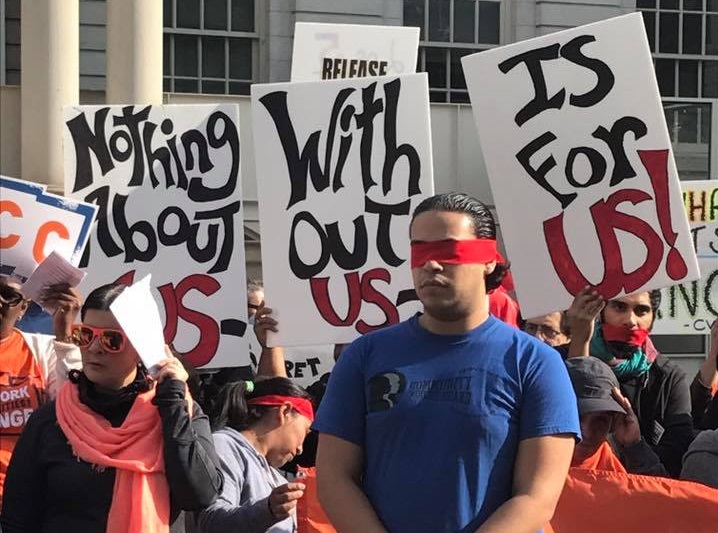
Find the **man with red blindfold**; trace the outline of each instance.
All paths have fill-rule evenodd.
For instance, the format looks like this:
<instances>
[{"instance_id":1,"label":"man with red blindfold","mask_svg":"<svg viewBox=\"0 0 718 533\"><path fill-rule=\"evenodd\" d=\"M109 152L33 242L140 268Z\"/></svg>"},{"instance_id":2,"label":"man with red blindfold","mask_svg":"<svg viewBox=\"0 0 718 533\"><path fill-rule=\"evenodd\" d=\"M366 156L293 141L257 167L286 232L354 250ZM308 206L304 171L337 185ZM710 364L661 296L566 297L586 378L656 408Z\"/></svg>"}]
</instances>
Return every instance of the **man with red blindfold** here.
<instances>
[{"instance_id":1,"label":"man with red blindfold","mask_svg":"<svg viewBox=\"0 0 718 533\"><path fill-rule=\"evenodd\" d=\"M659 457L667 472L674 477L680 476L682 458L694 437L689 384L685 372L679 367L658 352L649 336L661 298L660 290L641 292L612 299L607 302L592 288L587 287L576 296L570 310L572 339L569 348L569 357L589 355L599 358L611 367L620 384L621 391L633 407L638 418L642 437Z\"/></svg>"},{"instance_id":2,"label":"man with red blindfold","mask_svg":"<svg viewBox=\"0 0 718 533\"><path fill-rule=\"evenodd\" d=\"M411 266L415 289L425 311L400 324L365 335L346 348L334 369L314 427L320 434L317 466L319 499L337 530L346 533L536 533L550 520L564 483L580 429L575 398L564 362L554 349L489 315L487 292L499 285L507 269L498 259L495 222L487 206L467 195L452 193L427 198L415 209L411 225Z\"/></svg>"}]
</instances>

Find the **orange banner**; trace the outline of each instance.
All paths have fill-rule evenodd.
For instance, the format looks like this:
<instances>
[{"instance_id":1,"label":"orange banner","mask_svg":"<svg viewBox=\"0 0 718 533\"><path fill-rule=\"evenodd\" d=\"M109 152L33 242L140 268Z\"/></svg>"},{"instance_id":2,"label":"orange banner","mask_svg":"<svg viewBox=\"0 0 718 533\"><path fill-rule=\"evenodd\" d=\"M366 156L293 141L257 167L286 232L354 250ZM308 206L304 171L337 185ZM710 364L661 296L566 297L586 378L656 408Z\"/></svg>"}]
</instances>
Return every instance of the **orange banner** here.
<instances>
[{"instance_id":1,"label":"orange banner","mask_svg":"<svg viewBox=\"0 0 718 533\"><path fill-rule=\"evenodd\" d=\"M319 502L317 497L316 470L313 466L312 468L299 468L300 476L295 481L304 483L306 487L302 498L298 501L297 508L297 519L298 533L336 533Z\"/></svg>"},{"instance_id":2,"label":"orange banner","mask_svg":"<svg viewBox=\"0 0 718 533\"><path fill-rule=\"evenodd\" d=\"M718 491L700 484L685 481L596 470L586 470L572 468L550 526L545 529L545 533L636 533L640 532L663 533L718 533Z\"/></svg>"}]
</instances>

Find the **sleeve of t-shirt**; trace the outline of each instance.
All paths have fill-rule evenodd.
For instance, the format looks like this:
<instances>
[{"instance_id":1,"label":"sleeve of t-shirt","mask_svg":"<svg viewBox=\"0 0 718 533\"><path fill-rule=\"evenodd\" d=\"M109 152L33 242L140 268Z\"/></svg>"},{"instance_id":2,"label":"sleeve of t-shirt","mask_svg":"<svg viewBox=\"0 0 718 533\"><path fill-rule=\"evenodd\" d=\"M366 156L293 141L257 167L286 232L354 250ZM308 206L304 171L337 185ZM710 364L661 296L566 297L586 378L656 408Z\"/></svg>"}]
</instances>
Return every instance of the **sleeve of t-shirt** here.
<instances>
[{"instance_id":1,"label":"sleeve of t-shirt","mask_svg":"<svg viewBox=\"0 0 718 533\"><path fill-rule=\"evenodd\" d=\"M345 349L336 364L330 376L327 389L320 405L313 428L317 432L330 434L363 447L364 443L366 407L364 375L361 364L365 342L366 338L360 338Z\"/></svg>"},{"instance_id":2,"label":"sleeve of t-shirt","mask_svg":"<svg viewBox=\"0 0 718 533\"><path fill-rule=\"evenodd\" d=\"M553 348L536 343L531 356L524 361L524 376L519 435L521 440L536 437L560 434L573 434L580 440L580 428L576 397L565 365L560 356Z\"/></svg>"}]
</instances>

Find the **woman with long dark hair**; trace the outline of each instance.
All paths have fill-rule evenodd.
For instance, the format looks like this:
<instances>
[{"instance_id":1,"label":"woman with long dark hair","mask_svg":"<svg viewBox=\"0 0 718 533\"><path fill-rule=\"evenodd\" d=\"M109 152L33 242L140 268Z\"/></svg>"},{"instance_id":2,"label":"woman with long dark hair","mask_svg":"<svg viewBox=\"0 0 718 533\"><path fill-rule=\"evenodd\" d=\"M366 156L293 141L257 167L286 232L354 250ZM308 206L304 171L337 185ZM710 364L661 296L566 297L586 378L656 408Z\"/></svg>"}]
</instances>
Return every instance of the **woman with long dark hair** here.
<instances>
[{"instance_id":1,"label":"woman with long dark hair","mask_svg":"<svg viewBox=\"0 0 718 533\"><path fill-rule=\"evenodd\" d=\"M222 533L226 531L240 531L244 533L290 533L296 531L296 504L303 494L303 483L290 483L276 470L302 452L302 444L309 430L314 414L310 397L303 389L284 377L275 377L256 382L236 382L225 385L220 391L211 415L215 445L224 479L222 490L216 502L198 516L200 529L203 533Z\"/></svg>"},{"instance_id":2,"label":"woman with long dark hair","mask_svg":"<svg viewBox=\"0 0 718 533\"><path fill-rule=\"evenodd\" d=\"M72 326L72 340L81 350L82 370L72 372L55 400L36 411L19 440L9 467L1 522L3 533L66 533L123 533L132 532L167 533L182 510L198 510L214 502L221 483L208 420L187 392L187 372L167 347L155 379L149 377L135 350L109 309L110 305L126 287L118 283L98 287L88 296L81 310L82 323Z\"/></svg>"}]
</instances>

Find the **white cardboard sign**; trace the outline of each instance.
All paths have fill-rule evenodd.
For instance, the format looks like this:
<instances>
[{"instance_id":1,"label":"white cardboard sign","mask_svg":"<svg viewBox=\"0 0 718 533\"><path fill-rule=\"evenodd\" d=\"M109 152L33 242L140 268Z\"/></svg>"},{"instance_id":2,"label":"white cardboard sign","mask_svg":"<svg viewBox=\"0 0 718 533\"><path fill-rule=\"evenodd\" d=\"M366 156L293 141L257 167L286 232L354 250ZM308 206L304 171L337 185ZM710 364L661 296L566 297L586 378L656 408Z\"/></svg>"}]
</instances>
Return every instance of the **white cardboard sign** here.
<instances>
[{"instance_id":1,"label":"white cardboard sign","mask_svg":"<svg viewBox=\"0 0 718 533\"><path fill-rule=\"evenodd\" d=\"M535 316L569 307L574 295L586 285L595 286L606 299L699 278L698 265L681 199L681 192L641 14L636 13L464 57L462 61L507 253L511 263L523 316Z\"/></svg>"},{"instance_id":2,"label":"white cardboard sign","mask_svg":"<svg viewBox=\"0 0 718 533\"><path fill-rule=\"evenodd\" d=\"M44 185L7 177L0 175L0 274L13 276L24 282L28 279L37 266L54 251L75 266L79 263L90 233L91 226L98 208L91 204L48 193Z\"/></svg>"},{"instance_id":3,"label":"white cardboard sign","mask_svg":"<svg viewBox=\"0 0 718 533\"><path fill-rule=\"evenodd\" d=\"M419 28L409 27L314 23L298 22L295 26L291 78L292 82L407 74L415 73L418 52Z\"/></svg>"},{"instance_id":4,"label":"white cardboard sign","mask_svg":"<svg viewBox=\"0 0 718 533\"><path fill-rule=\"evenodd\" d=\"M279 333L269 336L270 345L288 346L347 343L363 333L402 320L418 310L410 274L408 225L413 208L433 191L427 74L404 76L289 84L253 85L252 90L253 118L265 293L281 325Z\"/></svg>"},{"instance_id":5,"label":"white cardboard sign","mask_svg":"<svg viewBox=\"0 0 718 533\"><path fill-rule=\"evenodd\" d=\"M67 195L99 205L99 212L89 245L87 276L82 286L84 292L119 279L128 285L152 273L152 291L162 315L165 340L197 367L235 366L249 364L248 348L244 337L247 321L243 219L240 172L239 110L237 105L117 106L82 106L65 108L65 185Z\"/></svg>"},{"instance_id":6,"label":"white cardboard sign","mask_svg":"<svg viewBox=\"0 0 718 533\"><path fill-rule=\"evenodd\" d=\"M689 222L700 266L701 276L699 280L672 286L663 290L659 317L655 322L652 332L658 334L708 334L712 323L718 318L718 179L704 181L686 181L682 183L684 205Z\"/></svg>"}]
</instances>

